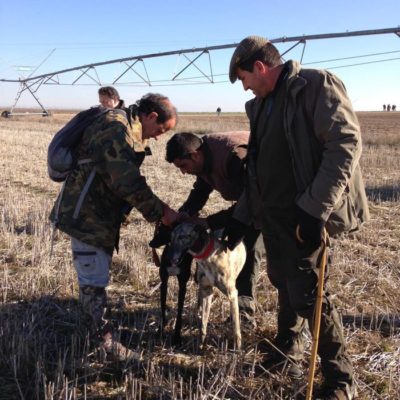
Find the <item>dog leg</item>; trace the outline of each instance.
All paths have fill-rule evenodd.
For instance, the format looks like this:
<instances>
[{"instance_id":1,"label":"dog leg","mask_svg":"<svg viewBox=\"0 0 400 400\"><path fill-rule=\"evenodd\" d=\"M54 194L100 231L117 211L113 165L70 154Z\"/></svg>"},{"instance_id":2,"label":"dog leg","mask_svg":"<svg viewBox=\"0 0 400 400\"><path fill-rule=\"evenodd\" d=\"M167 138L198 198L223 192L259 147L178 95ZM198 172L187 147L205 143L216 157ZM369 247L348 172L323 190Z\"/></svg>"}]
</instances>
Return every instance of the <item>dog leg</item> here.
<instances>
[{"instance_id":1,"label":"dog leg","mask_svg":"<svg viewBox=\"0 0 400 400\"><path fill-rule=\"evenodd\" d=\"M200 319L199 324L200 344L200 348L204 347L203 346L205 341L207 328L210 312L213 294L213 289L211 286L203 287L199 286L199 315Z\"/></svg>"},{"instance_id":2,"label":"dog leg","mask_svg":"<svg viewBox=\"0 0 400 400\"><path fill-rule=\"evenodd\" d=\"M238 292L235 287L234 289L232 289L228 292L228 296L230 303L230 309L233 331L233 332L235 343L235 349L240 351L241 347L241 339L240 320L239 316L238 297Z\"/></svg>"},{"instance_id":3,"label":"dog leg","mask_svg":"<svg viewBox=\"0 0 400 400\"><path fill-rule=\"evenodd\" d=\"M161 282L160 289L160 297L161 319L161 332L162 334L167 323L166 306L167 291L168 283L168 274L165 267L163 269L163 265L161 265L160 270L160 278Z\"/></svg>"},{"instance_id":4,"label":"dog leg","mask_svg":"<svg viewBox=\"0 0 400 400\"><path fill-rule=\"evenodd\" d=\"M172 338L173 345L180 345L181 343L182 316L186 292L187 290L187 283L189 279L190 275L190 271L191 257L190 258L188 268L182 268L181 272L178 276L179 287L178 302L178 308L173 339Z\"/></svg>"}]
</instances>

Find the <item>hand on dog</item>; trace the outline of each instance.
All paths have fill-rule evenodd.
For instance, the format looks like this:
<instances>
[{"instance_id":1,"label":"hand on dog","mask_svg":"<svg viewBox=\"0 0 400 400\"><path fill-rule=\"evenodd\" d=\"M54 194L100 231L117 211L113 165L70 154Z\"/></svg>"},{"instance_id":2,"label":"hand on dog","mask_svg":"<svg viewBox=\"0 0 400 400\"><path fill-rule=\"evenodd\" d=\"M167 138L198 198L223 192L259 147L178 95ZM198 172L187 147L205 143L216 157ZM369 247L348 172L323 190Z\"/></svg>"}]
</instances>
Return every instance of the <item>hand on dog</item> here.
<instances>
[{"instance_id":1,"label":"hand on dog","mask_svg":"<svg viewBox=\"0 0 400 400\"><path fill-rule=\"evenodd\" d=\"M243 240L247 230L248 226L234 218L229 218L227 225L224 229L221 239L222 242L225 242L228 249L232 250Z\"/></svg>"}]
</instances>

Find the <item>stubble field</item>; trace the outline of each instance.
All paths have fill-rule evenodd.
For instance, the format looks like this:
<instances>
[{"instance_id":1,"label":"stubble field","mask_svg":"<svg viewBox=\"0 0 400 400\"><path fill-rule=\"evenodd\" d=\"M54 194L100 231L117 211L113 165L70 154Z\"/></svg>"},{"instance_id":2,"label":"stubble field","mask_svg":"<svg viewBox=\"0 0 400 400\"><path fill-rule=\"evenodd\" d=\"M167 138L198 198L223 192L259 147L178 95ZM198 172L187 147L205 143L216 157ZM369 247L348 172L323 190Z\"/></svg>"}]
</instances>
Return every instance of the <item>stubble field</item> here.
<instances>
[{"instance_id":1,"label":"stubble field","mask_svg":"<svg viewBox=\"0 0 400 400\"><path fill-rule=\"evenodd\" d=\"M277 293L267 279L264 260L257 287L258 298L257 329L243 331L244 350L240 355L232 352L230 325L225 322L229 313L229 304L217 291L212 308L207 347L202 354L198 350L196 319L196 284L190 280L184 315L183 346L179 349L172 349L169 337L163 338L158 334L159 312L158 268L152 263L151 253L147 245L153 234L154 226L145 222L138 212L132 211L129 225L122 229L120 252L114 256L109 293L112 318L118 321L122 341L130 348L140 353L143 361L128 365L117 364L100 359L97 353L87 346L85 331L81 323L77 301L78 286L71 261L69 238L56 231L52 257L50 251L52 231L47 217L61 186L48 180L46 166L46 149L53 135L72 115L58 113L51 117L16 117L0 120L1 164L0 185L0 399L291 399L305 390L307 368L310 351L308 346L304 363L305 378L298 382L291 382L285 377L262 369L261 364L269 349L269 344L276 332ZM348 347L355 369L359 399L399 399L400 392L400 112L358 113L363 133L364 150L361 162L369 199L372 218L359 235L334 241L334 265L331 271L329 285L343 318ZM150 185L162 200L176 208L185 200L193 181L165 161L165 144L171 134L167 134L152 144L153 156L146 158L142 170ZM245 115L183 114L180 119L177 131L209 132L249 129ZM177 283L171 279L168 301L171 308L171 329L175 312ZM203 213L216 211L226 206L218 195L213 194Z\"/></svg>"}]
</instances>

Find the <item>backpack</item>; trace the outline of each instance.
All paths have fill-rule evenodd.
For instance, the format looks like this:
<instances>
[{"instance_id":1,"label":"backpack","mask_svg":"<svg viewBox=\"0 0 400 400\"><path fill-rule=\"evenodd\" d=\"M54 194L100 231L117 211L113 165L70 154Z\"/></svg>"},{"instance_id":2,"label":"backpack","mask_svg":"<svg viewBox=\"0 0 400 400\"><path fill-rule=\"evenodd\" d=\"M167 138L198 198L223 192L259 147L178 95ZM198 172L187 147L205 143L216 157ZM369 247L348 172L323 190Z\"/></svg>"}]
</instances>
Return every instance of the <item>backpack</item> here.
<instances>
[{"instance_id":1,"label":"backpack","mask_svg":"<svg viewBox=\"0 0 400 400\"><path fill-rule=\"evenodd\" d=\"M56 133L49 145L48 149L47 158L48 174L51 180L58 182L63 182L71 171L78 165L81 164L91 162L91 159L77 160L75 151L82 137L84 130L98 118L108 112L110 109L100 106L96 106L81 112L76 115L62 128Z\"/></svg>"}]
</instances>

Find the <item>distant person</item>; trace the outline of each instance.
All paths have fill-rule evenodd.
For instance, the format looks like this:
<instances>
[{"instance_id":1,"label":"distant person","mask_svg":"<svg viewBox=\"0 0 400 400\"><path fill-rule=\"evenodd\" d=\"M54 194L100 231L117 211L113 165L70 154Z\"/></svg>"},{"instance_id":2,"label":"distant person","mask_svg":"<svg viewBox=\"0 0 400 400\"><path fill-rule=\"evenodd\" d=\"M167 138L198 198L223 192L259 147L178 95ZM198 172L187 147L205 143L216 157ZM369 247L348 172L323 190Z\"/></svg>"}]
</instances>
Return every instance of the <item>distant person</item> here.
<instances>
[{"instance_id":1,"label":"distant person","mask_svg":"<svg viewBox=\"0 0 400 400\"><path fill-rule=\"evenodd\" d=\"M96 344L107 354L120 361L128 361L134 354L117 340L112 324L104 318L107 305L107 297L106 288L109 283L109 273L114 249L118 250L120 227L128 210L135 207L148 222L162 221L165 225L171 225L179 215L156 196L139 170L146 154L140 140L154 138L174 128L177 120L177 112L170 100L163 95L150 93L141 98L137 103L137 117L129 122L127 114L111 109L99 118L84 131L82 139L77 149L78 160L90 160L80 164L68 175L61 192L52 210L50 218L56 227L70 236L73 256L73 263L77 273L79 288L79 299L92 344Z\"/></svg>"},{"instance_id":2,"label":"distant person","mask_svg":"<svg viewBox=\"0 0 400 400\"><path fill-rule=\"evenodd\" d=\"M386 104L383 104L383 111L386 111Z\"/></svg>"},{"instance_id":3,"label":"distant person","mask_svg":"<svg viewBox=\"0 0 400 400\"><path fill-rule=\"evenodd\" d=\"M233 216L237 221L232 230L228 224L224 235L232 246L240 237L239 221L245 226L251 223L262 230L267 256L267 270L269 278L278 291L277 335L274 342L277 349L265 363L265 368L287 368L287 375L300 379L304 337L303 330L307 322L313 334L319 262L324 253L324 228L332 235L357 230L368 217L368 205L359 164L362 149L360 127L344 86L340 79L328 71L304 68L293 59L283 63L279 52L271 42L261 36L251 36L242 40L233 53L228 76L233 84L238 78L245 90L251 90L256 97L246 103L246 111L250 121L251 130L246 162L246 181L244 195L235 208ZM321 369L324 380L320 395L325 400L352 399L355 391L352 362L346 350L341 318L327 289L324 293L318 351L321 361ZM294 362L287 364L286 356Z\"/></svg>"},{"instance_id":4,"label":"distant person","mask_svg":"<svg viewBox=\"0 0 400 400\"><path fill-rule=\"evenodd\" d=\"M389 104L387 104L386 109L389 113L391 109L391 105Z\"/></svg>"},{"instance_id":5,"label":"distant person","mask_svg":"<svg viewBox=\"0 0 400 400\"><path fill-rule=\"evenodd\" d=\"M98 91L99 98L99 102L103 107L110 108L121 108L121 109L125 107L124 101L120 99L120 97L118 92L114 87L108 86L104 86L106 87L101 87Z\"/></svg>"},{"instance_id":6,"label":"distant person","mask_svg":"<svg viewBox=\"0 0 400 400\"><path fill-rule=\"evenodd\" d=\"M396 105L392 105L392 111L396 111Z\"/></svg>"},{"instance_id":7,"label":"distant person","mask_svg":"<svg viewBox=\"0 0 400 400\"><path fill-rule=\"evenodd\" d=\"M221 108L219 106L216 111L219 116L221 112Z\"/></svg>"}]
</instances>

